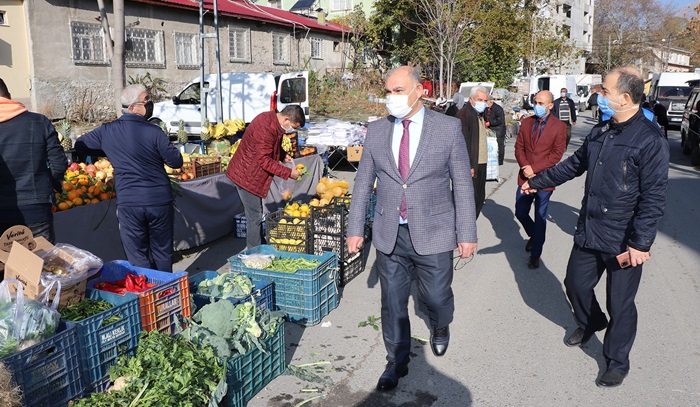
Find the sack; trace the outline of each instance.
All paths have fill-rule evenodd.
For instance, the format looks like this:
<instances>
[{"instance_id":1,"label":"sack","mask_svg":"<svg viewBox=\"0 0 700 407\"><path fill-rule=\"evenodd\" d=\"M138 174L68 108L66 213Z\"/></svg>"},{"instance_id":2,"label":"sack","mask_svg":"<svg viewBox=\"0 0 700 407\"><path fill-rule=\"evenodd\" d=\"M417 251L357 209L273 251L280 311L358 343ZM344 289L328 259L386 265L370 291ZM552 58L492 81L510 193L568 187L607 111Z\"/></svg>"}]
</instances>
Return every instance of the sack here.
<instances>
[{"instance_id":1,"label":"sack","mask_svg":"<svg viewBox=\"0 0 700 407\"><path fill-rule=\"evenodd\" d=\"M60 286L65 287L71 287L93 276L100 270L103 265L103 261L91 253L68 244L58 243L54 248L40 255L44 261L44 267L41 276L41 282L46 288L54 282L60 282Z\"/></svg>"},{"instance_id":2,"label":"sack","mask_svg":"<svg viewBox=\"0 0 700 407\"><path fill-rule=\"evenodd\" d=\"M60 282L55 282L46 287L35 300L30 300L24 297L22 283L17 279L6 279L0 283L0 358L6 357L40 342L54 335L59 324L60 316L57 310L60 294ZM56 294L51 305L49 305L49 293L53 290L56 285ZM17 288L15 295L10 292L10 284L16 284Z\"/></svg>"}]
</instances>

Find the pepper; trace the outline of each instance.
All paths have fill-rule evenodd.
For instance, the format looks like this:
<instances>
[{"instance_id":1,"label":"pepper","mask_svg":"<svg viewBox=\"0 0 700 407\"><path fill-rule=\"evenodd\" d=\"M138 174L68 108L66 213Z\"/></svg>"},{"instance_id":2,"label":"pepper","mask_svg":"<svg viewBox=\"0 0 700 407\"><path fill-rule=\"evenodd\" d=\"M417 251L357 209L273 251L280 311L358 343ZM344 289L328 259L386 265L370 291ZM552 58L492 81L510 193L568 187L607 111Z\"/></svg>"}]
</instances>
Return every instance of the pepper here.
<instances>
[{"instance_id":1,"label":"pepper","mask_svg":"<svg viewBox=\"0 0 700 407\"><path fill-rule=\"evenodd\" d=\"M94 286L98 289L105 291L113 292L122 295L126 292L140 293L156 286L158 284L148 284L146 276L142 276L132 273L128 273L125 279L115 281L114 283L106 282L99 282Z\"/></svg>"}]
</instances>

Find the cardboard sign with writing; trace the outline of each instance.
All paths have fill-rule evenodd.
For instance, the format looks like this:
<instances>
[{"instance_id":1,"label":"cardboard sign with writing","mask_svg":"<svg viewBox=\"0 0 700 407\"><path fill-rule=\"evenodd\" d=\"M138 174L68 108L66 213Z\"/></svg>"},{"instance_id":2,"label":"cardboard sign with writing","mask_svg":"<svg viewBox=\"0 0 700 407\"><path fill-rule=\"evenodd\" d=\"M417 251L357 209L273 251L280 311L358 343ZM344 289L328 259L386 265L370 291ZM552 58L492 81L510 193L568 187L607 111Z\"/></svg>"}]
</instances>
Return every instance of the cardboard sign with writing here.
<instances>
[{"instance_id":1,"label":"cardboard sign with writing","mask_svg":"<svg viewBox=\"0 0 700 407\"><path fill-rule=\"evenodd\" d=\"M0 237L0 250L7 252L11 251L12 243L16 242L29 249L30 250L34 250L36 244L32 234L28 227L21 225L17 225L6 230Z\"/></svg>"}]
</instances>

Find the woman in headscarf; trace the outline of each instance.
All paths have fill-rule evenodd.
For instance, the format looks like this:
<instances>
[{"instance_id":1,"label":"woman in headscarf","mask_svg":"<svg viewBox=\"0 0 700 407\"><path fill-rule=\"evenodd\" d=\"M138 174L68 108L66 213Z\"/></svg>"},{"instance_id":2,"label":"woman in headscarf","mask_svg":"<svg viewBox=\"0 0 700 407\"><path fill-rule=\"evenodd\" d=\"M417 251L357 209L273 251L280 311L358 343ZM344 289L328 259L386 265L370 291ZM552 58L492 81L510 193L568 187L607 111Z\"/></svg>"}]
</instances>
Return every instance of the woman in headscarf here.
<instances>
[{"instance_id":1,"label":"woman in headscarf","mask_svg":"<svg viewBox=\"0 0 700 407\"><path fill-rule=\"evenodd\" d=\"M458 92L453 95L451 104L444 113L449 116L455 117L458 111L464 106L465 100L464 96Z\"/></svg>"}]
</instances>

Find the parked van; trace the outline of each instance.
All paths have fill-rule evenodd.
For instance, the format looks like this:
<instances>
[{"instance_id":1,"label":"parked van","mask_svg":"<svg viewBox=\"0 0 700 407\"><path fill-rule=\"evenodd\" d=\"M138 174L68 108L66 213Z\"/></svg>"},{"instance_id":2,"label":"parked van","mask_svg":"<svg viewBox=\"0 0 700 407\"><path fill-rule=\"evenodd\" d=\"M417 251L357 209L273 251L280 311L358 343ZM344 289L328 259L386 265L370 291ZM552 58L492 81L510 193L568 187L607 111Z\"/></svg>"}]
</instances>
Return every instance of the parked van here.
<instances>
[{"instance_id":1,"label":"parked van","mask_svg":"<svg viewBox=\"0 0 700 407\"><path fill-rule=\"evenodd\" d=\"M578 110L582 112L590 108L588 101L592 92L592 88L593 88L602 84L602 76L598 74L585 74L575 76L576 82L576 93L580 98L578 106Z\"/></svg>"},{"instance_id":2,"label":"parked van","mask_svg":"<svg viewBox=\"0 0 700 407\"><path fill-rule=\"evenodd\" d=\"M309 114L308 81L308 71L283 74L261 73L225 73L221 75L221 90L223 106L223 120L241 118L248 124L260 113L273 110L281 110L288 105L296 104L302 106L308 120ZM155 103L153 115L149 121L156 124L165 123L170 134L176 134L180 120L184 121L186 132L197 135L201 133L201 115L202 103L200 99L200 78L196 78L169 101ZM216 122L216 110L217 96L215 92L205 93L205 102L207 117L210 122ZM204 88L214 88L216 84L216 75L205 75L204 80Z\"/></svg>"},{"instance_id":3,"label":"parked van","mask_svg":"<svg viewBox=\"0 0 700 407\"><path fill-rule=\"evenodd\" d=\"M464 96L465 100L470 97L471 88L478 86L483 86L487 91L490 96L495 85L495 82L464 82L460 84L459 92Z\"/></svg>"},{"instance_id":4,"label":"parked van","mask_svg":"<svg viewBox=\"0 0 700 407\"><path fill-rule=\"evenodd\" d=\"M541 75L530 78L530 93L527 102L528 106L532 106L536 94L541 91L548 90L553 94L555 100L559 98L560 90L565 87L568 90L569 98L573 101L576 106L579 106L580 98L577 93L576 78L571 75Z\"/></svg>"},{"instance_id":5,"label":"parked van","mask_svg":"<svg viewBox=\"0 0 700 407\"><path fill-rule=\"evenodd\" d=\"M669 127L676 127L680 126L682 121L686 103L691 92L691 88L686 82L696 79L700 79L700 72L666 72L652 75L651 83L648 98L662 104L666 108L669 121Z\"/></svg>"},{"instance_id":6,"label":"parked van","mask_svg":"<svg viewBox=\"0 0 700 407\"><path fill-rule=\"evenodd\" d=\"M683 154L690 155L692 165L700 165L700 79L695 79L687 82L691 90L688 98L684 107L684 111L681 126L681 145Z\"/></svg>"}]
</instances>

